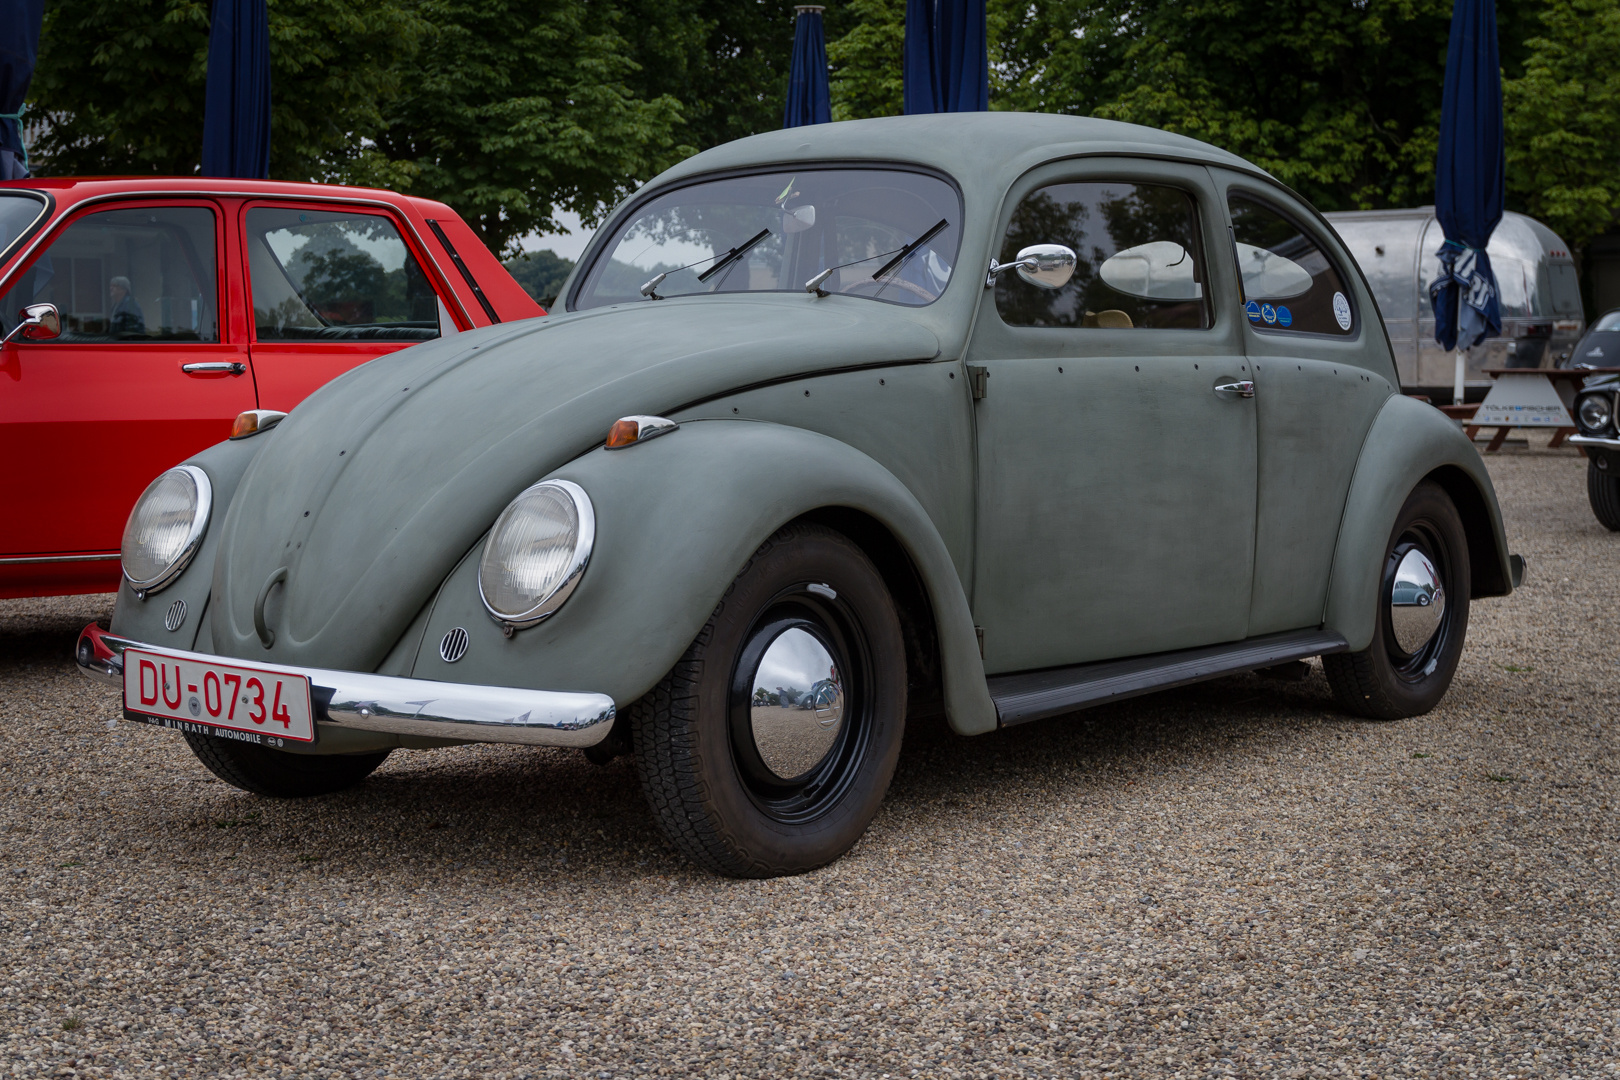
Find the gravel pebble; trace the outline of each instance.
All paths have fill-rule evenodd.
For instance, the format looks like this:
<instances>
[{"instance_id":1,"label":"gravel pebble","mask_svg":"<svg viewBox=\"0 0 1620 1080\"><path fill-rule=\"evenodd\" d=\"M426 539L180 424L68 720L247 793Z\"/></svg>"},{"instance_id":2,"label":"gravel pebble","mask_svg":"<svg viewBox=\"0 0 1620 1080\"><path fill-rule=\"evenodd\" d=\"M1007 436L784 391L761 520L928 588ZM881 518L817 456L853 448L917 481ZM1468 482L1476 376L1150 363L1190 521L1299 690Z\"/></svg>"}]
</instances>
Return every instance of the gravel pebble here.
<instances>
[{"instance_id":1,"label":"gravel pebble","mask_svg":"<svg viewBox=\"0 0 1620 1080\"><path fill-rule=\"evenodd\" d=\"M1596 1077L1617 1075L1616 817L1620 536L1601 529L1585 505L1583 461L1538 439L1490 458L1514 549L1530 557L1530 582L1509 600L1477 603L1460 674L1445 702L1428 717L1382 725L1335 713L1318 665L1299 683L1242 676L970 740L914 724L886 805L863 843L836 865L794 880L728 881L696 872L662 845L625 759L597 768L572 751L486 746L396 754L363 787L337 796L289 803L251 797L211 778L174 733L119 721L115 694L74 674L70 647L81 624L107 612L110 596L0 602L0 1072L14 1076L161 1077L1112 1076Z\"/></svg>"}]
</instances>

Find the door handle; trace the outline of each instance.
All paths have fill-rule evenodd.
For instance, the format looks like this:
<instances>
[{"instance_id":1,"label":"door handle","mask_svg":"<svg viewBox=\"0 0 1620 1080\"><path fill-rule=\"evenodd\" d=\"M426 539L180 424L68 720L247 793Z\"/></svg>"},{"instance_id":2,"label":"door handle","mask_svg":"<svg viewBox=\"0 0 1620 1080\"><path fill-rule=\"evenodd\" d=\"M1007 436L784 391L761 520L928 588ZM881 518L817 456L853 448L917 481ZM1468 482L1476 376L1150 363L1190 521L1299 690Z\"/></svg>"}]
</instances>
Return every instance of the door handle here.
<instances>
[{"instance_id":1,"label":"door handle","mask_svg":"<svg viewBox=\"0 0 1620 1080\"><path fill-rule=\"evenodd\" d=\"M1250 380L1241 380L1232 382L1216 384L1213 389L1217 394L1229 394L1244 398L1253 398L1255 394L1255 383Z\"/></svg>"},{"instance_id":2,"label":"door handle","mask_svg":"<svg viewBox=\"0 0 1620 1080\"><path fill-rule=\"evenodd\" d=\"M196 362L181 364L181 370L186 374L206 374L223 373L237 375L245 373L247 369L246 364L239 362Z\"/></svg>"}]
</instances>

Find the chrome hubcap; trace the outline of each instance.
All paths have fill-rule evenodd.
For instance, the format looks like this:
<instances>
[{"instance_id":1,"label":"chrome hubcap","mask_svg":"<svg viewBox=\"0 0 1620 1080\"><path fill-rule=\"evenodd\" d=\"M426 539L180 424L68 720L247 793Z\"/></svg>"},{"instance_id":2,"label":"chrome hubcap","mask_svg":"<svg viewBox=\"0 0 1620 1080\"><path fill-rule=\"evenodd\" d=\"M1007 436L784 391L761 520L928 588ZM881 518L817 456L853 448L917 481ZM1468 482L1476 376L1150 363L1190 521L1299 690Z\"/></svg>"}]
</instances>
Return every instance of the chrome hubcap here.
<instances>
[{"instance_id":1,"label":"chrome hubcap","mask_svg":"<svg viewBox=\"0 0 1620 1080\"><path fill-rule=\"evenodd\" d=\"M840 673L828 648L807 630L795 627L784 630L767 646L754 673L749 704L749 722L754 745L764 766L777 778L788 782L807 775L820 765L838 741L844 722L845 700Z\"/></svg>"},{"instance_id":2,"label":"chrome hubcap","mask_svg":"<svg viewBox=\"0 0 1620 1080\"><path fill-rule=\"evenodd\" d=\"M1441 625L1445 611L1446 599L1440 576L1433 562L1420 549L1413 547L1404 554L1395 572L1390 598L1390 626L1398 646L1409 655L1416 655L1432 640Z\"/></svg>"}]
</instances>

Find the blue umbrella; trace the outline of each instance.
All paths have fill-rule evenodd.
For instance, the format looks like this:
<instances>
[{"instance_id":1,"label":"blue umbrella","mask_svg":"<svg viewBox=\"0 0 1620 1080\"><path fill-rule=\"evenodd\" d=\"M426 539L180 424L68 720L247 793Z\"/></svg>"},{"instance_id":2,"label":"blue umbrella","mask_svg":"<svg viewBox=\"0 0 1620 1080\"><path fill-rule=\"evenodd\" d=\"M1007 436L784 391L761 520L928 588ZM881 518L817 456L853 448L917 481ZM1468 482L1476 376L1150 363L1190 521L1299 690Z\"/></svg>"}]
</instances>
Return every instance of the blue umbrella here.
<instances>
[{"instance_id":1,"label":"blue umbrella","mask_svg":"<svg viewBox=\"0 0 1620 1080\"><path fill-rule=\"evenodd\" d=\"M795 35L788 92L783 124L787 128L831 122L830 95L822 6L806 5L796 7Z\"/></svg>"},{"instance_id":2,"label":"blue umbrella","mask_svg":"<svg viewBox=\"0 0 1620 1080\"><path fill-rule=\"evenodd\" d=\"M944 112L984 111L988 109L988 74L985 0L907 0L903 64L904 113L909 114Z\"/></svg>"},{"instance_id":3,"label":"blue umbrella","mask_svg":"<svg viewBox=\"0 0 1620 1080\"><path fill-rule=\"evenodd\" d=\"M0 180L19 179L29 175L26 150L21 137L21 112L37 59L43 15L43 0L3 0L0 4Z\"/></svg>"},{"instance_id":4,"label":"blue umbrella","mask_svg":"<svg viewBox=\"0 0 1620 1080\"><path fill-rule=\"evenodd\" d=\"M1503 108L1494 0L1454 0L1443 97L1436 176L1436 213L1446 238L1438 254L1443 271L1429 290L1436 321L1436 341L1447 349L1468 349L1501 332L1498 286L1485 250L1491 235L1503 216L1505 179ZM1462 403L1463 359L1459 351L1456 369L1455 402Z\"/></svg>"},{"instance_id":5,"label":"blue umbrella","mask_svg":"<svg viewBox=\"0 0 1620 1080\"><path fill-rule=\"evenodd\" d=\"M270 62L267 0L215 0L209 45L201 175L213 177L268 178L270 139Z\"/></svg>"}]
</instances>

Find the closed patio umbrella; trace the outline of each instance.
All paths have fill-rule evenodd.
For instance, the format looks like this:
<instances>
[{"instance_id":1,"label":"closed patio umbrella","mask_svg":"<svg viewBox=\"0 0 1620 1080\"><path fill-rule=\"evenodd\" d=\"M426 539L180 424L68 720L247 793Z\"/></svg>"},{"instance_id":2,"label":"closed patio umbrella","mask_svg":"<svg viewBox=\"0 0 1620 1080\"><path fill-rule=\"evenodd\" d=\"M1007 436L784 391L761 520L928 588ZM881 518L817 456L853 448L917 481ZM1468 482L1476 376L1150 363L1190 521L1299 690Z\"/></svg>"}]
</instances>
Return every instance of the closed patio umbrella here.
<instances>
[{"instance_id":1,"label":"closed patio umbrella","mask_svg":"<svg viewBox=\"0 0 1620 1080\"><path fill-rule=\"evenodd\" d=\"M43 16L43 0L0 0L0 180L20 179L29 176L26 150L21 137L21 112L36 64Z\"/></svg>"},{"instance_id":2,"label":"closed patio umbrella","mask_svg":"<svg viewBox=\"0 0 1620 1080\"><path fill-rule=\"evenodd\" d=\"M1438 254L1443 271L1429 290L1436 321L1436 340L1444 349L1457 349L1454 378L1454 403L1463 403L1464 351L1501 332L1498 285L1485 249L1503 215L1505 180L1503 109L1494 0L1455 0L1444 83L1436 178L1436 213L1446 239Z\"/></svg>"},{"instance_id":3,"label":"closed patio umbrella","mask_svg":"<svg viewBox=\"0 0 1620 1080\"><path fill-rule=\"evenodd\" d=\"M903 64L904 113L909 114L945 112L984 111L988 109L988 79L985 0L907 0Z\"/></svg>"},{"instance_id":4,"label":"closed patio umbrella","mask_svg":"<svg viewBox=\"0 0 1620 1080\"><path fill-rule=\"evenodd\" d=\"M270 62L267 0L215 0L210 31L201 173L207 177L268 178L270 146Z\"/></svg>"},{"instance_id":5,"label":"closed patio umbrella","mask_svg":"<svg viewBox=\"0 0 1620 1080\"><path fill-rule=\"evenodd\" d=\"M796 7L795 34L789 85L783 124L785 128L830 122L830 96L822 6L805 5Z\"/></svg>"}]
</instances>

